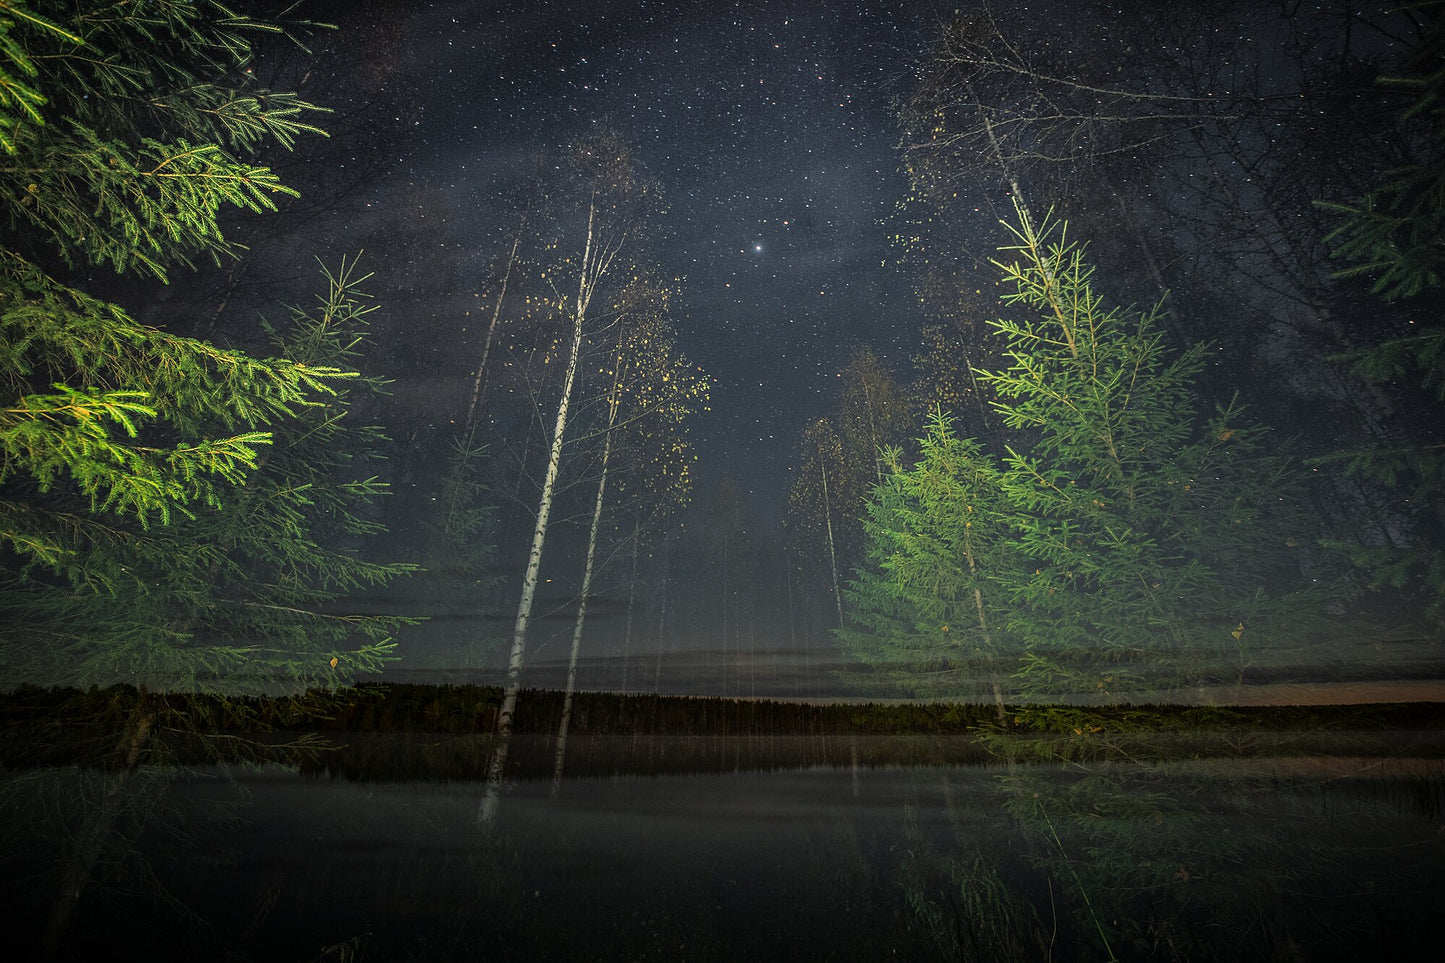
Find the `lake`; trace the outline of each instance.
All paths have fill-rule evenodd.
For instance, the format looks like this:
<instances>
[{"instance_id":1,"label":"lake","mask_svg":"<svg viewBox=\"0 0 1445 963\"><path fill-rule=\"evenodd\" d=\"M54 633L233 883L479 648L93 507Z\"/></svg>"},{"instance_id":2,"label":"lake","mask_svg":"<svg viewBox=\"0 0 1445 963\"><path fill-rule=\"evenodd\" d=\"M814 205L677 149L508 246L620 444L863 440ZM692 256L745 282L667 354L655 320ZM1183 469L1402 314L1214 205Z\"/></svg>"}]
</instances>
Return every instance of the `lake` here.
<instances>
[{"instance_id":1,"label":"lake","mask_svg":"<svg viewBox=\"0 0 1445 963\"><path fill-rule=\"evenodd\" d=\"M383 960L1090 959L1437 959L1437 916L1445 890L1445 762L1413 756L1405 733L1396 756L1313 755L1147 762L917 765L898 740L819 739L816 765L799 758L797 740L784 755L715 739L706 771L657 775L592 773L563 779L554 797L550 778L523 775L506 783L496 824L488 833L478 827L482 767L438 781L388 779L380 770L282 766L149 767L114 797L125 798L61 941L61 959ZM85 811L102 805L115 776L55 767L6 773L6 902L21 909L21 946L38 949L60 839L75 839ZM418 740L413 750L466 757L469 736ZM603 743L582 740L568 753L606 755ZM546 738L517 753L545 757Z\"/></svg>"}]
</instances>

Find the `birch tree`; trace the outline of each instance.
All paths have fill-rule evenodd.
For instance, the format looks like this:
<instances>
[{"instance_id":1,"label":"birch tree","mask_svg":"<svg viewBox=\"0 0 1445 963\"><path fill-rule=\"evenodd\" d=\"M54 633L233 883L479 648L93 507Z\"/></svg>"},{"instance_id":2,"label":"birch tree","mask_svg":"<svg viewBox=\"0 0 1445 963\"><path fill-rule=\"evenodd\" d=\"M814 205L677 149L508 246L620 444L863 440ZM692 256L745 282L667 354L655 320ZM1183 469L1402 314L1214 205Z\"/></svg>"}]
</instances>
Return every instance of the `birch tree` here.
<instances>
[{"instance_id":1,"label":"birch tree","mask_svg":"<svg viewBox=\"0 0 1445 963\"><path fill-rule=\"evenodd\" d=\"M832 413L805 428L800 450L801 459L789 494L790 521L796 545L825 561L830 605L842 625L842 584L862 554L863 538L861 518L868 495L883 475L882 450L909 444L914 431L908 400L887 366L870 348L859 347L839 375L839 393Z\"/></svg>"},{"instance_id":2,"label":"birch tree","mask_svg":"<svg viewBox=\"0 0 1445 963\"><path fill-rule=\"evenodd\" d=\"M839 626L844 623L840 580L839 533L841 483L846 473L842 441L828 418L819 418L805 428L801 445L802 458L789 497L790 509L795 535L817 547L826 561L830 596Z\"/></svg>"},{"instance_id":3,"label":"birch tree","mask_svg":"<svg viewBox=\"0 0 1445 963\"><path fill-rule=\"evenodd\" d=\"M667 314L668 292L647 281L638 281L628 288L614 310L618 332L606 366L599 372L603 380L603 422L599 429L601 448L597 471L597 487L590 518L582 578L572 636L563 707L557 738L553 779L553 794L559 789L563 768L584 627L596 572L598 539L608 498L608 487L614 454L629 455L629 437L645 437L649 426L656 430L674 429L707 398L709 381L676 350Z\"/></svg>"},{"instance_id":4,"label":"birch tree","mask_svg":"<svg viewBox=\"0 0 1445 963\"><path fill-rule=\"evenodd\" d=\"M489 763L487 784L478 819L489 828L496 818L536 591L586 334L606 321L610 304L605 288L628 278L632 271L627 259L647 225L648 208L656 201L656 189L638 173L629 149L614 135L601 135L571 145L565 158L566 182L557 192L559 210L555 217L559 260L543 273L542 284L552 294L551 309L566 319L568 342L555 416L547 443L548 453L511 641L503 697L497 720L496 743Z\"/></svg>"},{"instance_id":5,"label":"birch tree","mask_svg":"<svg viewBox=\"0 0 1445 963\"><path fill-rule=\"evenodd\" d=\"M850 476L850 488L844 503L861 504L869 487L881 479L884 468L883 449L905 443L914 431L906 397L889 368L869 347L856 348L842 374L836 418Z\"/></svg>"},{"instance_id":6,"label":"birch tree","mask_svg":"<svg viewBox=\"0 0 1445 963\"><path fill-rule=\"evenodd\" d=\"M653 419L632 436L630 453L618 478L620 517L624 526L630 519L630 533L624 537L631 557L627 589L627 612L622 655L623 671L621 686L625 692L629 687L629 670L633 639L638 625L639 590L646 578L639 574L639 566L644 557L650 558L659 551L666 555L668 541L674 537L678 514L691 503L696 454L688 438L685 424ZM661 584L654 586L658 607L665 607L667 568L664 560L655 573ZM663 633L659 632L656 659L660 666ZM704 413L708 408L700 403L697 410Z\"/></svg>"}]
</instances>

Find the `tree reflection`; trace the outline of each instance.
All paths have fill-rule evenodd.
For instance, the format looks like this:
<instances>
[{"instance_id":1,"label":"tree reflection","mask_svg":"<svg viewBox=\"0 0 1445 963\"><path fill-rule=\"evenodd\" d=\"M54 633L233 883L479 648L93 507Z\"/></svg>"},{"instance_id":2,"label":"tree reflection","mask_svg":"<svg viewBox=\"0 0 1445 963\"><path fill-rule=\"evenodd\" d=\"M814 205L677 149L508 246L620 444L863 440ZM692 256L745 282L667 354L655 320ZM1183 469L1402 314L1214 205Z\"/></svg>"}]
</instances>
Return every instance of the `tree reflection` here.
<instances>
[{"instance_id":1,"label":"tree reflection","mask_svg":"<svg viewBox=\"0 0 1445 963\"><path fill-rule=\"evenodd\" d=\"M1388 947L1405 957L1420 950L1434 871L1420 846L1432 845L1439 815L1430 791L1399 791L1411 763L1372 762L1377 778L1357 758L1275 754L1284 744L1256 760L1236 756L1223 741L1217 759L1161 758L1136 731L1132 738L1100 725L1041 738L1016 729L989 740L1001 768L986 804L999 804L1007 815L1003 832L983 832L950 809L949 832L931 837L914 822L907 825L908 849L896 866L909 915L926 930L941 959L1018 960L1063 957L1105 960L1272 960L1351 958L1368 947ZM1417 786L1439 785L1439 767L1411 777Z\"/></svg>"}]
</instances>

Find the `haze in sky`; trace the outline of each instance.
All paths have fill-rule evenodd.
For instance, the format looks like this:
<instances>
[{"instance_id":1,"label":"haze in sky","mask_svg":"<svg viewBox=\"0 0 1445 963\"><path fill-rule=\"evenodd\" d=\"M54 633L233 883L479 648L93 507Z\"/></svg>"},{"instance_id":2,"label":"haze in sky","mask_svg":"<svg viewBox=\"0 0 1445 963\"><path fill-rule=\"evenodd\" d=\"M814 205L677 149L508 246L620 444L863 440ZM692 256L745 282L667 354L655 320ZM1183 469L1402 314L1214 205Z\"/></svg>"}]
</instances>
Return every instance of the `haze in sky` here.
<instances>
[{"instance_id":1,"label":"haze in sky","mask_svg":"<svg viewBox=\"0 0 1445 963\"><path fill-rule=\"evenodd\" d=\"M860 343L903 362L915 348L922 319L910 279L896 268L887 220L907 187L896 153L898 129L889 105L937 14L925 5L905 3L830 4L554 3L493 5L458 2L432 4L410 22L397 70L416 99L416 114L399 162L406 188L438 203L422 211L436 255L462 264L463 286L451 300L432 297L423 310L450 316L475 307L470 296L487 282L507 244L498 201L525 176L528 156L554 154L568 141L605 127L619 133L661 186L665 208L653 252L664 276L676 279L681 297L676 319L686 350L716 381L710 412L693 429L703 479L733 473L747 498L770 520L779 519L802 426L833 404L839 373ZM378 185L392 199L399 185Z\"/></svg>"}]
</instances>

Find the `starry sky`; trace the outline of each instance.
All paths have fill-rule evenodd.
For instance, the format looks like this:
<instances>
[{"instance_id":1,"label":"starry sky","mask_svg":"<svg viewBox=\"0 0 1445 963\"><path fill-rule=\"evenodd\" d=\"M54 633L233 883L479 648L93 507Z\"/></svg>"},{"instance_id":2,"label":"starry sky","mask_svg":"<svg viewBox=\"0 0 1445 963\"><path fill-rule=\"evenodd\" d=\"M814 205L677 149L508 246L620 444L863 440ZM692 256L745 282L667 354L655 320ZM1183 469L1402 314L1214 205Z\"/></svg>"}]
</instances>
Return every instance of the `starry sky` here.
<instances>
[{"instance_id":1,"label":"starry sky","mask_svg":"<svg viewBox=\"0 0 1445 963\"><path fill-rule=\"evenodd\" d=\"M650 253L662 277L676 279L677 346L714 379L710 410L692 420L691 438L698 455L696 506L729 474L766 524L782 518L804 426L836 407L842 371L856 347L866 344L905 378L926 320L911 276L890 239L899 227L889 219L907 193L892 102L914 84L913 70L955 10L929 2L572 0L512 2L374 0L355 16L338 6L329 64L332 93L360 74L359 92L395 93L394 127L378 140L392 152L379 166L375 145L362 139L345 167L377 168L366 211L337 235L335 253L354 252L361 238L385 291L386 336L377 338L375 371L391 378L398 423L386 422L397 444L391 481L403 507L432 492L425 451L464 413L489 308L515 223L512 199L537 157L559 158L569 143L602 131L618 133L662 190L666 208ZM802 680L826 677L804 642L794 653L792 621L762 643L767 665L713 659L714 631L700 621L695 637L669 627L669 670L685 653L701 660L677 666L676 675L699 679L725 664L722 691L738 691L756 668L781 688L804 692ZM576 568L561 565L583 527L559 525L548 541L544 593L554 630L529 644L528 669L560 662ZM950 238L950 251L965 259L987 257L1005 237L988 223L1010 205L1001 184L967 184L979 236ZM994 10L1013 29L1081 27L1079 7L1028 2ZM437 613L434 661L468 665L477 660L448 648L457 638L450 610ZM524 538L501 542L498 572L515 573ZM602 606L592 605L588 626L602 623ZM779 669L777 653L802 655ZM557 678L533 675L530 684L557 684Z\"/></svg>"},{"instance_id":2,"label":"starry sky","mask_svg":"<svg viewBox=\"0 0 1445 963\"><path fill-rule=\"evenodd\" d=\"M502 226L489 216L531 152L555 152L570 140L602 126L621 133L662 188L667 211L654 255L663 274L680 281L679 346L715 379L711 410L692 427L704 488L729 471L763 516L775 516L786 500L787 474L804 422L832 407L840 371L855 345L868 344L900 369L911 355L922 318L910 284L894 264L886 219L907 188L897 160L891 99L906 80L906 69L943 13L920 3L684 2L482 4L458 1L431 4L411 20L404 68L421 102L401 165L414 190L447 199L452 214L448 234L482 274L503 247Z\"/></svg>"}]
</instances>

